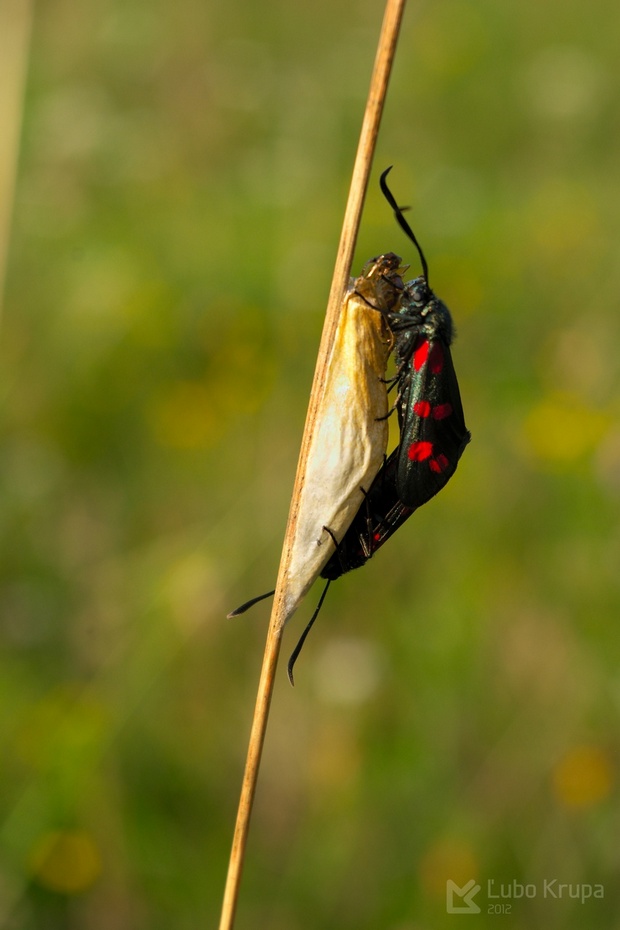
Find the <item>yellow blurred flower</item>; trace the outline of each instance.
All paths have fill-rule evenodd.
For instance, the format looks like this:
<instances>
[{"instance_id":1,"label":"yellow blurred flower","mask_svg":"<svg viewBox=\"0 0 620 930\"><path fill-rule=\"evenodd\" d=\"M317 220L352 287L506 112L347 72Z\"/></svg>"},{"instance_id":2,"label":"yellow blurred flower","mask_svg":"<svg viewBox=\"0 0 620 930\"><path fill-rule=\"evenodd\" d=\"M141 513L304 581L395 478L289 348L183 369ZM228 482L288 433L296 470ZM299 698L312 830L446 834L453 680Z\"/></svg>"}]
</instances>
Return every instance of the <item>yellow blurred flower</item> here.
<instances>
[{"instance_id":1,"label":"yellow blurred flower","mask_svg":"<svg viewBox=\"0 0 620 930\"><path fill-rule=\"evenodd\" d=\"M432 896L442 898L446 896L446 880L450 879L459 885L463 885L471 879L477 877L479 870L478 859L474 850L466 841L454 838L443 838L436 841L427 851L421 861L419 868L421 884L427 893Z\"/></svg>"},{"instance_id":2,"label":"yellow blurred flower","mask_svg":"<svg viewBox=\"0 0 620 930\"><path fill-rule=\"evenodd\" d=\"M70 895L80 893L92 885L101 872L101 858L97 847L90 835L83 831L56 831L45 834L36 844L30 856L30 869L41 885L55 892Z\"/></svg>"},{"instance_id":3,"label":"yellow blurred flower","mask_svg":"<svg viewBox=\"0 0 620 930\"><path fill-rule=\"evenodd\" d=\"M553 771L553 790L556 797L563 806L572 809L583 809L593 806L608 797L611 791L613 779L612 766L607 754L596 746L580 745L569 750L556 765Z\"/></svg>"}]
</instances>

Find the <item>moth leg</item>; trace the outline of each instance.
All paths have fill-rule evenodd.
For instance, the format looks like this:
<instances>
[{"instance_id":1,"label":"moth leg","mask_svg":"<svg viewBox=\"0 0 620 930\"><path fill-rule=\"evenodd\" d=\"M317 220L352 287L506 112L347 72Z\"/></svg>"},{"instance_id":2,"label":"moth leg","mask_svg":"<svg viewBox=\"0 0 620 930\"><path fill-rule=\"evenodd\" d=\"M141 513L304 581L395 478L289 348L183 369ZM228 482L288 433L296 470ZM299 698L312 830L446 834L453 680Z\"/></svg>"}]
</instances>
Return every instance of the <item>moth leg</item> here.
<instances>
[{"instance_id":1,"label":"moth leg","mask_svg":"<svg viewBox=\"0 0 620 930\"><path fill-rule=\"evenodd\" d=\"M387 420L397 409L401 399L401 394L399 393L394 402L392 406L389 410L387 414L383 416L375 418L376 422Z\"/></svg>"},{"instance_id":2,"label":"moth leg","mask_svg":"<svg viewBox=\"0 0 620 930\"><path fill-rule=\"evenodd\" d=\"M362 487L361 489L365 496L366 514L366 527L367 537L360 533L359 538L363 553L366 559L370 558L372 554L372 539L373 535L372 528L372 516L367 492Z\"/></svg>"}]
</instances>

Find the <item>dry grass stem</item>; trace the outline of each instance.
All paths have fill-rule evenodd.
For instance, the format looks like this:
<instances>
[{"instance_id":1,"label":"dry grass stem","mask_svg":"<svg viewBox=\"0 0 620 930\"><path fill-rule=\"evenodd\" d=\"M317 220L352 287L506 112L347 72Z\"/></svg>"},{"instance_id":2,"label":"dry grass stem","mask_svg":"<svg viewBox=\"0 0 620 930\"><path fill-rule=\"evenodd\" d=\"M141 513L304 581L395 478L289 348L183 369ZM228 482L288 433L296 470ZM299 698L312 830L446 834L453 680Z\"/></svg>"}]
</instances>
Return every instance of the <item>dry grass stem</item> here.
<instances>
[{"instance_id":1,"label":"dry grass stem","mask_svg":"<svg viewBox=\"0 0 620 930\"><path fill-rule=\"evenodd\" d=\"M287 618L285 606L285 586L291 559L292 544L295 537L301 492L304 487L309 450L325 388L326 371L336 332L339 314L348 281L383 108L406 0L387 0L351 182L310 398L285 536L258 690L223 902L220 930L229 930L233 927L251 813L284 625Z\"/></svg>"}]
</instances>

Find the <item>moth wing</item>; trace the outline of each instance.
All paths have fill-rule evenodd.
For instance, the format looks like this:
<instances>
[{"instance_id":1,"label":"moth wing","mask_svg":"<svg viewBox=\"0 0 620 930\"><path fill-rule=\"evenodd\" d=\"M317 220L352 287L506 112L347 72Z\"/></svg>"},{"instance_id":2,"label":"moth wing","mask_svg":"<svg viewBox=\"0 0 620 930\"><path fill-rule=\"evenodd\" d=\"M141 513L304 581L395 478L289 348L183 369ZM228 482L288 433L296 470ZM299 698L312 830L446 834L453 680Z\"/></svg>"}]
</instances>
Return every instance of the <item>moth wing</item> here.
<instances>
[{"instance_id":1,"label":"moth wing","mask_svg":"<svg viewBox=\"0 0 620 930\"><path fill-rule=\"evenodd\" d=\"M461 455L471 436L465 424L459 387L449 347L443 341L430 342L426 360L417 371L413 364L408 367L399 402L399 418L401 433L397 465L396 486L400 502L413 509L423 505L444 487L454 473Z\"/></svg>"},{"instance_id":2,"label":"moth wing","mask_svg":"<svg viewBox=\"0 0 620 930\"><path fill-rule=\"evenodd\" d=\"M364 565L374 554L400 527L413 512L400 501L396 487L396 473L398 457L398 448L392 452L379 471L344 537L321 573L322 577L333 580L350 571Z\"/></svg>"}]
</instances>

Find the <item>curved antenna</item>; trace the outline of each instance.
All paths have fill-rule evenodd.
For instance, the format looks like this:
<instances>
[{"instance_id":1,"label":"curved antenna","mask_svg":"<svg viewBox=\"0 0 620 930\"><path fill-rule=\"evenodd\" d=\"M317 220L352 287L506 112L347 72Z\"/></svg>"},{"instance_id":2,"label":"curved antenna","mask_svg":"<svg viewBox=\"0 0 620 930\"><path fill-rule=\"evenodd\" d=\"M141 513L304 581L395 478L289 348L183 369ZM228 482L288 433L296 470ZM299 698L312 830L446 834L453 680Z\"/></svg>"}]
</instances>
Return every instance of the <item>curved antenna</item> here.
<instances>
[{"instance_id":1,"label":"curved antenna","mask_svg":"<svg viewBox=\"0 0 620 930\"><path fill-rule=\"evenodd\" d=\"M275 593L275 589L253 598L243 604L226 615L228 620L229 619L239 616L245 612L258 602L271 596Z\"/></svg>"},{"instance_id":2,"label":"curved antenna","mask_svg":"<svg viewBox=\"0 0 620 930\"><path fill-rule=\"evenodd\" d=\"M415 246L420 257L424 277L428 285L428 266L422 249L416 237L404 216L401 209L398 205L387 184L386 178L393 166L390 166L381 174L380 181L381 190L394 212L395 218L405 233Z\"/></svg>"},{"instance_id":3,"label":"curved antenna","mask_svg":"<svg viewBox=\"0 0 620 930\"><path fill-rule=\"evenodd\" d=\"M319 600L318 604L311 618L301 636L290 657L287 667L288 677L290 682L294 687L293 667L301 651L305 641L321 609L324 600L331 583L331 579L328 580Z\"/></svg>"}]
</instances>

